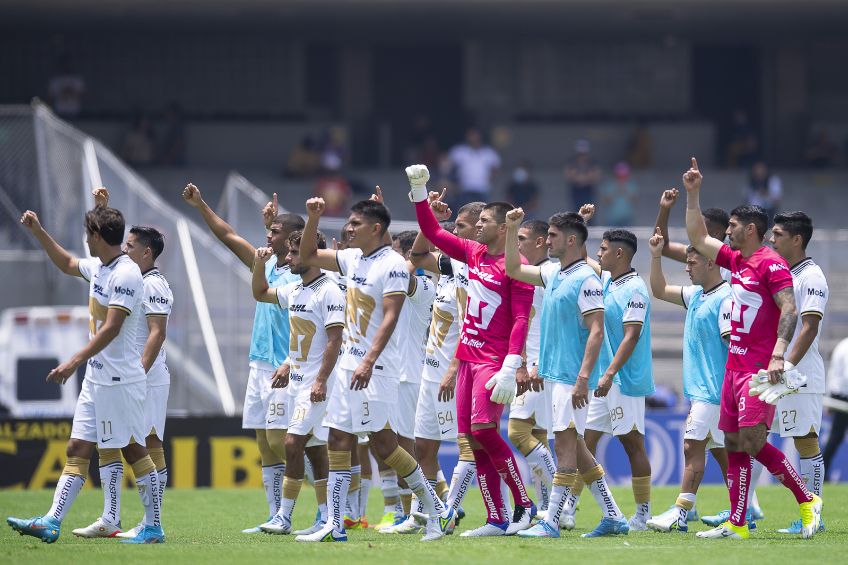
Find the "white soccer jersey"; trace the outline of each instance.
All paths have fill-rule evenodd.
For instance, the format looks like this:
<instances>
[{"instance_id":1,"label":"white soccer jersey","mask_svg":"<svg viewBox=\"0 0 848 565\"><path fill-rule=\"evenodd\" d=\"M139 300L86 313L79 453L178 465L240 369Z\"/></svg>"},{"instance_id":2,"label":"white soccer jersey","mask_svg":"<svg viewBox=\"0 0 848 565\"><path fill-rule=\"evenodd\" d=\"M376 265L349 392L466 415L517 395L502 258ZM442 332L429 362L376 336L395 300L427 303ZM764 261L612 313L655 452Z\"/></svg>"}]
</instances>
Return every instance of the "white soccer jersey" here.
<instances>
[{"instance_id":1,"label":"white soccer jersey","mask_svg":"<svg viewBox=\"0 0 848 565\"><path fill-rule=\"evenodd\" d=\"M142 303L144 288L141 272L136 264L126 254L121 254L105 266L96 258L79 260L79 272L89 282L90 338L91 340L106 320L108 309L113 308L119 309L127 314L119 333L105 348L89 359L85 378L98 385L114 385L131 383L145 380L146 376L141 363L141 352L137 345L137 336L139 325L144 318Z\"/></svg>"},{"instance_id":2,"label":"white soccer jersey","mask_svg":"<svg viewBox=\"0 0 848 565\"><path fill-rule=\"evenodd\" d=\"M468 297L469 277L468 266L466 263L450 258L450 263L455 280L456 298L458 306L459 319L460 327L464 323L464 319Z\"/></svg>"},{"instance_id":3,"label":"white soccer jersey","mask_svg":"<svg viewBox=\"0 0 848 565\"><path fill-rule=\"evenodd\" d=\"M451 275L441 275L437 289L437 293L433 303L432 318L425 353L422 377L425 381L440 383L454 356L461 328L461 322L459 318L456 292L456 278Z\"/></svg>"},{"instance_id":4,"label":"white soccer jersey","mask_svg":"<svg viewBox=\"0 0 848 565\"><path fill-rule=\"evenodd\" d=\"M392 340L396 341L398 349L401 353L401 382L420 383L423 367L424 352L427 339L431 312L436 295L436 287L427 276L413 275L414 287L405 300Z\"/></svg>"},{"instance_id":5,"label":"white soccer jersey","mask_svg":"<svg viewBox=\"0 0 848 565\"><path fill-rule=\"evenodd\" d=\"M360 249L349 249L338 251L336 255L339 271L344 276L346 287L346 318L347 340L340 366L344 369L354 371L362 361L371 347L375 335L383 319L383 296L406 295L408 289L409 277L405 260L386 244L365 257ZM400 354L396 340L389 339L373 368L373 373L395 378L400 378Z\"/></svg>"},{"instance_id":6,"label":"white soccer jersey","mask_svg":"<svg viewBox=\"0 0 848 565\"><path fill-rule=\"evenodd\" d=\"M292 282L276 289L277 299L281 308L288 310L290 325L290 344L289 359L291 366L289 387L291 396L295 397L301 392L310 390L315 382L323 360L323 355L328 343L326 328L343 327L345 318L345 299L337 284L322 273L314 280L308 284Z\"/></svg>"},{"instance_id":7,"label":"white soccer jersey","mask_svg":"<svg viewBox=\"0 0 848 565\"><path fill-rule=\"evenodd\" d=\"M545 291L544 287L535 286L533 299L528 322L528 329L525 348L526 361L528 366L538 365L540 347L541 331L541 327L540 323L543 300ZM549 259L537 265L541 268L551 263ZM557 262L557 268L559 267Z\"/></svg>"},{"instance_id":8,"label":"white soccer jersey","mask_svg":"<svg viewBox=\"0 0 848 565\"><path fill-rule=\"evenodd\" d=\"M158 268L154 267L143 274L144 293L143 298L143 306L144 316L139 321L139 327L136 338L137 345L142 356L149 334L149 329L147 323L147 317L163 317L167 319L171 313L173 301L173 295L168 283ZM165 349L163 344L156 359L148 372L148 386L170 385L170 373L162 367L166 362L166 356Z\"/></svg>"},{"instance_id":9,"label":"white soccer jersey","mask_svg":"<svg viewBox=\"0 0 848 565\"><path fill-rule=\"evenodd\" d=\"M810 258L806 258L791 269L793 280L793 288L798 318L793 339L786 351L791 352L796 343L802 329L802 317L806 315L815 315L823 319L829 292L827 281L820 267ZM804 356L796 367L799 372L807 376L807 385L801 391L811 393L824 394L826 390L824 362L819 351L819 337L823 331L820 324L818 333Z\"/></svg>"}]
</instances>

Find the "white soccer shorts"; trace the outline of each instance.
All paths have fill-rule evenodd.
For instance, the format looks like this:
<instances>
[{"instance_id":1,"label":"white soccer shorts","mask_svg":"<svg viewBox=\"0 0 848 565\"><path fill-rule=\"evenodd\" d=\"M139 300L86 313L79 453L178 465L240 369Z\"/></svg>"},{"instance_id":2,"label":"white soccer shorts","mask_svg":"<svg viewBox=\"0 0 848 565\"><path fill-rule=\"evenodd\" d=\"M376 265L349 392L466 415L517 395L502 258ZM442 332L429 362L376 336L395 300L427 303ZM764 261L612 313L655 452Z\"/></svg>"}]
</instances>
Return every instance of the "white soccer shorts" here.
<instances>
[{"instance_id":1,"label":"white soccer shorts","mask_svg":"<svg viewBox=\"0 0 848 565\"><path fill-rule=\"evenodd\" d=\"M456 403L455 398L447 402L440 401L438 397L440 384L422 379L415 415L415 428L414 433L415 437L435 441L457 441Z\"/></svg>"},{"instance_id":2,"label":"white soccer shorts","mask_svg":"<svg viewBox=\"0 0 848 565\"><path fill-rule=\"evenodd\" d=\"M574 428L580 436L584 435L589 411L589 407L585 406L580 409L575 409L572 400L572 393L575 385L558 382L548 380L545 387L551 389L552 399L552 430L554 433L564 431L570 428ZM589 390L589 397L591 401L594 390Z\"/></svg>"},{"instance_id":3,"label":"white soccer shorts","mask_svg":"<svg viewBox=\"0 0 848 565\"><path fill-rule=\"evenodd\" d=\"M635 429L644 436L645 432L645 397L633 397L622 394L619 385L614 383L605 397L591 397L587 417L586 428L615 436L624 435Z\"/></svg>"},{"instance_id":4,"label":"white soccer shorts","mask_svg":"<svg viewBox=\"0 0 848 565\"><path fill-rule=\"evenodd\" d=\"M313 435L323 435L323 441L327 440L327 430L321 426L327 410L328 400L318 403L314 403L310 400L311 390L308 389L301 392L296 396L290 394L288 401L288 410L289 418L288 433L302 436Z\"/></svg>"},{"instance_id":5,"label":"white soccer shorts","mask_svg":"<svg viewBox=\"0 0 848 565\"><path fill-rule=\"evenodd\" d=\"M688 439L701 441L709 438L707 445L707 449L720 448L724 447L724 432L719 429L720 405L713 404L697 400L692 400L690 410L686 422L684 435L684 439Z\"/></svg>"},{"instance_id":6,"label":"white soccer shorts","mask_svg":"<svg viewBox=\"0 0 848 565\"><path fill-rule=\"evenodd\" d=\"M394 431L397 427L393 406L398 403L399 379L381 375L373 374L367 387L363 390L355 391L350 389L353 371L339 368L334 376L334 389L328 402L327 413L323 422L325 426L356 435L365 435L385 429L388 424Z\"/></svg>"},{"instance_id":7,"label":"white soccer shorts","mask_svg":"<svg viewBox=\"0 0 848 565\"><path fill-rule=\"evenodd\" d=\"M165 385L151 386L147 386L144 406L145 420L145 426L148 435L155 435L160 441L164 441L167 415L167 408L170 385Z\"/></svg>"},{"instance_id":8,"label":"white soccer shorts","mask_svg":"<svg viewBox=\"0 0 848 565\"><path fill-rule=\"evenodd\" d=\"M551 415L552 393L550 382L546 380L544 384L544 390L538 391L528 390L522 395L515 398L510 406L509 418L525 420L533 419L535 422L534 428L549 430L551 429Z\"/></svg>"},{"instance_id":9,"label":"white soccer shorts","mask_svg":"<svg viewBox=\"0 0 848 565\"><path fill-rule=\"evenodd\" d=\"M279 406L275 405L283 402L282 410L285 414L287 401L286 397L281 398L279 393L273 393L275 407L271 410L272 391L285 391L285 389L271 389L271 381L275 368L270 364L260 361L251 361L244 402L242 425L242 429L266 429L270 427L267 420L272 420L271 426L277 425L278 421Z\"/></svg>"},{"instance_id":10,"label":"white soccer shorts","mask_svg":"<svg viewBox=\"0 0 848 565\"><path fill-rule=\"evenodd\" d=\"M813 432L820 435L823 407L823 395L815 393L796 393L782 398L778 401L772 426L771 432L779 433L781 437L803 437Z\"/></svg>"},{"instance_id":11,"label":"white soccer shorts","mask_svg":"<svg viewBox=\"0 0 848 565\"><path fill-rule=\"evenodd\" d=\"M145 427L145 416L144 407L147 387L145 381L115 385L98 385L84 379L75 410L71 434L71 438L95 443L101 448L123 448L134 442L143 445L149 429Z\"/></svg>"},{"instance_id":12,"label":"white soccer shorts","mask_svg":"<svg viewBox=\"0 0 848 565\"><path fill-rule=\"evenodd\" d=\"M393 421L397 422L397 428L393 428L397 435L414 440L415 434L416 411L421 383L400 382L398 386L398 401L393 407L395 412Z\"/></svg>"}]
</instances>

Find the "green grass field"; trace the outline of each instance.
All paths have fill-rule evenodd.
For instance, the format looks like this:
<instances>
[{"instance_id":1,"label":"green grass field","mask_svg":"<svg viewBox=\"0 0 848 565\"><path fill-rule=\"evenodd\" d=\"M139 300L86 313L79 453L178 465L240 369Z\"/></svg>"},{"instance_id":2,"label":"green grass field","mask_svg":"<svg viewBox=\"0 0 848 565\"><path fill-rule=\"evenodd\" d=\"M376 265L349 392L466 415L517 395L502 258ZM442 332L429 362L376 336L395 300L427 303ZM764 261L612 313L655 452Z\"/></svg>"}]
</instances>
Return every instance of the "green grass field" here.
<instances>
[{"instance_id":1,"label":"green grass field","mask_svg":"<svg viewBox=\"0 0 848 565\"><path fill-rule=\"evenodd\" d=\"M0 529L0 563L37 563L41 565L77 563L194 563L235 565L283 560L287 563L310 562L388 564L413 563L546 563L555 561L639 564L683 562L704 563L835 563L848 558L848 485L826 485L824 513L827 531L808 541L775 532L797 516L797 506L786 489L774 485L757 491L766 516L749 541L697 540L692 532L706 527L690 523L690 534L639 532L625 536L591 540L580 539L579 534L592 529L601 516L588 491L582 501L575 532L564 532L559 540L526 540L515 538L466 539L455 535L431 544L418 543L419 536L382 535L371 529L350 532L348 544L297 544L293 536L243 535L240 530L263 521L267 507L260 490L172 490L165 493L164 516L167 544L155 546L125 546L112 539L92 540L75 538L70 530L90 524L102 509L102 495L98 489L86 489L78 498L63 524L62 537L52 546L29 537L21 537L4 523ZM53 493L46 491L0 491L0 514L27 517L48 511ZM711 485L699 492L698 509L708 515L728 506L725 489ZM310 525L315 511L313 490L304 487L295 515L296 528ZM471 491L464 506L468 514L458 531L481 524L484 518L478 490ZM140 517L141 507L134 490L124 489L122 513L125 525L132 525ZM655 488L652 495L655 512L661 512L675 500L676 487ZM625 514L632 514L634 505L629 488L615 488L614 492ZM369 518L377 520L383 507L379 491L371 491Z\"/></svg>"}]
</instances>

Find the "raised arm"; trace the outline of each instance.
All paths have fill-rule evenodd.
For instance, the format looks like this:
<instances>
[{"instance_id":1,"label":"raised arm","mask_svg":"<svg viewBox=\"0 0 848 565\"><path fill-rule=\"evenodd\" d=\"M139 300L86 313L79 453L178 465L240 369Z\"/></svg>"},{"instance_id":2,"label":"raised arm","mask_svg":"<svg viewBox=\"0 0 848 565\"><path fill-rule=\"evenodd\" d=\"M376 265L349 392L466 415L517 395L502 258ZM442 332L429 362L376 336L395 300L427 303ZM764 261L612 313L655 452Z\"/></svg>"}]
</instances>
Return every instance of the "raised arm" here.
<instances>
[{"instance_id":1,"label":"raised arm","mask_svg":"<svg viewBox=\"0 0 848 565\"><path fill-rule=\"evenodd\" d=\"M678 188L673 188L665 190L661 196L658 214L655 226L660 229L664 244L662 250L662 255L679 262L686 262L686 245L671 241L668 232L668 223L670 212L677 200L679 193Z\"/></svg>"},{"instance_id":2,"label":"raised arm","mask_svg":"<svg viewBox=\"0 0 848 565\"><path fill-rule=\"evenodd\" d=\"M690 242L698 252L711 260L715 260L723 244L722 242L709 236L702 214L699 201L699 196L702 180L696 159L692 156L691 167L683 176L683 183L687 193L686 226Z\"/></svg>"},{"instance_id":3,"label":"raised arm","mask_svg":"<svg viewBox=\"0 0 848 565\"><path fill-rule=\"evenodd\" d=\"M217 215L203 199L199 189L194 185L189 183L182 192L183 199L191 206L197 209L212 232L226 247L232 251L245 266L252 269L254 258L255 248L235 231L229 224Z\"/></svg>"},{"instance_id":4,"label":"raised arm","mask_svg":"<svg viewBox=\"0 0 848 565\"><path fill-rule=\"evenodd\" d=\"M79 263L78 259L72 255L52 238L48 232L43 228L36 213L30 210L25 211L20 220L21 224L28 228L47 254L55 266L64 273L72 276L83 277L78 267Z\"/></svg>"},{"instance_id":5,"label":"raised arm","mask_svg":"<svg viewBox=\"0 0 848 565\"><path fill-rule=\"evenodd\" d=\"M325 209L325 202L321 197L307 199L306 204L307 218L300 246L300 255L304 265L313 266L329 271L340 272L340 268L337 259L337 251L328 249L317 249L317 232L319 220Z\"/></svg>"},{"instance_id":6,"label":"raised arm","mask_svg":"<svg viewBox=\"0 0 848 565\"><path fill-rule=\"evenodd\" d=\"M433 273L439 273L439 254L430 251L431 242L419 231L411 249L410 256L410 260L416 268L420 268ZM447 204L443 201L447 189L446 188L440 193L431 191L428 196L428 200L432 210L438 221L445 221L450 217L451 211Z\"/></svg>"},{"instance_id":7,"label":"raised arm","mask_svg":"<svg viewBox=\"0 0 848 565\"><path fill-rule=\"evenodd\" d=\"M273 250L269 247L257 248L255 252L255 261L253 266L252 281L252 291L254 299L259 302L278 304L278 299L276 289L269 288L269 284L265 275L265 266L267 262L273 254Z\"/></svg>"},{"instance_id":8,"label":"raised arm","mask_svg":"<svg viewBox=\"0 0 848 565\"><path fill-rule=\"evenodd\" d=\"M653 296L664 301L684 306L680 286L668 285L662 269L662 255L665 249L664 242L664 238L659 227L657 227L655 233L649 240L649 246L651 254L650 285Z\"/></svg>"},{"instance_id":9,"label":"raised arm","mask_svg":"<svg viewBox=\"0 0 848 565\"><path fill-rule=\"evenodd\" d=\"M545 286L541 277L541 267L522 264L520 254L518 250L518 230L524 218L524 212L520 207L507 212L506 217L507 230L506 234L505 255L505 267L509 277L522 282L537 286Z\"/></svg>"},{"instance_id":10,"label":"raised arm","mask_svg":"<svg viewBox=\"0 0 848 565\"><path fill-rule=\"evenodd\" d=\"M412 165L405 170L411 187L410 195L415 205L417 220L424 236L450 257L464 262L467 261L463 240L455 235L448 232L440 226L429 205L426 184L429 179L429 171L425 165Z\"/></svg>"}]
</instances>

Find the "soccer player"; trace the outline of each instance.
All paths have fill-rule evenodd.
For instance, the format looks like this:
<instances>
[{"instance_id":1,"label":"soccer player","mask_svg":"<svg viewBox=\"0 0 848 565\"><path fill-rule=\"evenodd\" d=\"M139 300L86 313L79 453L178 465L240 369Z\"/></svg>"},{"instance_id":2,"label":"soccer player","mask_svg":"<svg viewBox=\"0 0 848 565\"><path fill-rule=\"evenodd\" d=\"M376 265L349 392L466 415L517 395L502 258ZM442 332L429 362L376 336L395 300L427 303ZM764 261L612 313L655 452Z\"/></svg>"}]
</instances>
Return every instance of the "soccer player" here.
<instances>
[{"instance_id":1,"label":"soccer player","mask_svg":"<svg viewBox=\"0 0 848 565\"><path fill-rule=\"evenodd\" d=\"M44 230L34 212L26 210L20 222L30 230L45 250L53 263L65 274L82 277L89 282L90 340L86 346L48 374L47 381L64 384L84 362L88 364L75 411L65 466L57 484L51 509L46 515L29 519L7 518L7 523L18 532L52 543L58 539L62 521L85 482L91 456L96 447L117 447L133 468L139 493L145 511L144 528L135 538L123 540L123 543L163 543L165 539L160 522L160 492L156 467L147 450L138 440L147 436L151 428L145 424L146 377L137 335L144 311L142 305L144 286L140 269L121 249L125 227L123 215L116 209L100 206L85 214L86 241L92 258L82 259L74 258Z\"/></svg>"},{"instance_id":2,"label":"soccer player","mask_svg":"<svg viewBox=\"0 0 848 565\"><path fill-rule=\"evenodd\" d=\"M397 402L401 353L392 338L409 285L409 276L405 260L383 242L391 220L388 211L380 202L360 201L352 207L349 219L349 248L343 251L318 249L316 239L317 225L325 206L322 198L312 198L307 201L307 221L300 247L301 259L306 265L339 272L344 276L347 288L346 345L340 364L343 371L337 374L324 423L330 428L328 443L329 471L328 490L331 494L331 521L321 530L311 535L297 537L297 541L347 541L343 518L350 479L350 450L356 448L356 435L367 433L376 452L421 499L429 518L423 542L439 539L453 528L454 512L439 500L412 456L398 445L394 406Z\"/></svg>"},{"instance_id":3,"label":"soccer player","mask_svg":"<svg viewBox=\"0 0 848 565\"><path fill-rule=\"evenodd\" d=\"M514 399L510 407L508 425L508 437L526 459L533 474L538 499L540 513L547 510L550 490L556 469L549 449L548 434L550 427L550 408L552 400L550 388L545 388L543 380L538 373L538 365L540 342L540 325L544 288L537 286L534 291L533 303L531 308L527 341L525 347L525 352L530 381L530 389ZM520 226L517 233L519 253L532 265L542 268L549 262L547 244L548 224L540 220L528 220Z\"/></svg>"},{"instance_id":4,"label":"soccer player","mask_svg":"<svg viewBox=\"0 0 848 565\"><path fill-rule=\"evenodd\" d=\"M462 239L442 229L428 204L427 182L430 174L425 165L414 165L406 168L418 222L425 237L449 256L467 264L469 276L467 305L459 346L455 356L460 360L456 386L458 433L470 435L476 464L478 481L487 508L487 522L479 528L464 532L460 535L471 537L512 534L529 527L537 508L528 496L515 459L508 445L499 434L498 425L504 406L526 390L528 379L523 381L517 391L516 373L524 364L523 353L533 292L529 285L510 279L504 270L505 215L513 206L498 202L487 204L477 221L477 242ZM513 496L515 508L512 518L502 512L504 503L499 487L499 478L506 483Z\"/></svg>"},{"instance_id":5,"label":"soccer player","mask_svg":"<svg viewBox=\"0 0 848 565\"><path fill-rule=\"evenodd\" d=\"M543 288L543 306L541 310L539 372L548 382L547 388L551 391L551 426L554 433L557 467L548 511L543 520L531 528L517 533L523 537L558 537L564 508L577 479L579 468L603 512L602 520L593 532L582 535L588 537L628 533L629 527L626 519L619 509L604 478L603 469L588 450L582 438L587 418L590 392L596 388L600 374L597 362L604 340L604 308L603 291L599 277L585 259L585 242L588 236L586 225L578 213L557 213L550 218L546 241L550 256L558 261L541 265L522 265L518 251L520 247L519 228L524 211L517 209L507 213L506 267L509 276Z\"/></svg>"},{"instance_id":6,"label":"soccer player","mask_svg":"<svg viewBox=\"0 0 848 565\"><path fill-rule=\"evenodd\" d=\"M805 252L813 233L812 220L803 211L779 213L775 215L770 242L777 253L790 265L796 307L799 314L794 335L785 355L786 364L791 364L802 374L807 376L807 382L797 394L785 396L778 401L772 431L784 438L791 437L800 456L799 471L809 491L821 497L825 469L819 443L825 386L824 362L819 351L819 332L829 294L827 281L821 269ZM788 528L780 529L781 533L797 534L801 532L801 521L796 519ZM825 528L822 520L819 531Z\"/></svg>"},{"instance_id":7,"label":"soccer player","mask_svg":"<svg viewBox=\"0 0 848 565\"><path fill-rule=\"evenodd\" d=\"M421 376L431 311L436 297L436 287L426 275L416 273L416 268L407 263L411 267L409 287L393 337L396 342L398 349L403 351L401 358L401 371L399 389L399 402L395 405L398 437L399 445L416 457L420 464L416 451L415 435L416 411L421 385ZM411 498L402 500L406 519L401 524L380 530L381 533L418 533L424 528L416 522L412 513ZM393 249L408 261L413 243L417 235L417 231L402 231L392 237ZM422 465L422 471L435 491L437 480L436 472L427 472ZM420 513L421 509L417 507L416 512Z\"/></svg>"},{"instance_id":8,"label":"soccer player","mask_svg":"<svg viewBox=\"0 0 848 565\"><path fill-rule=\"evenodd\" d=\"M740 206L731 211L728 231L729 245L708 235L701 213L699 200L702 178L696 159L692 158L691 167L682 177L687 194L686 226L691 244L704 256L731 271L733 304L731 319L731 339L721 399L720 429L725 432L725 443L728 453L727 483L730 496L730 519L711 530L697 533L698 537L746 539L749 535L746 512L753 457L759 461L792 492L800 506L803 538L813 537L819 528L822 499L811 493L783 453L766 441L776 407L748 394L749 380L762 369L767 370L771 384L778 383L786 367L784 357L795 330L797 314L792 286L792 278L787 262L775 252L762 245L768 219L764 211L756 206Z\"/></svg>"},{"instance_id":9,"label":"soccer player","mask_svg":"<svg viewBox=\"0 0 848 565\"><path fill-rule=\"evenodd\" d=\"M651 290L655 298L686 308L683 336L683 392L691 404L684 435L684 470L681 489L674 506L665 512L647 521L648 527L654 530L666 532L676 529L684 532L688 531L687 516L695 506L696 494L704 474L706 449L710 450L726 476L727 462L723 432L719 430L720 400L730 333L731 299L730 285L722 278L720 268L693 248L687 251L686 270L693 284L686 286L668 285L662 267L662 254L666 248L661 229L657 226L655 235L648 241L652 258L650 278Z\"/></svg>"},{"instance_id":10,"label":"soccer player","mask_svg":"<svg viewBox=\"0 0 848 565\"><path fill-rule=\"evenodd\" d=\"M327 430L320 425L326 414L328 391L328 380L336 364L342 344L342 330L344 326L345 299L339 287L315 266L306 267L302 262L299 254L302 232L296 231L289 236L286 260L294 274L299 275L302 280L271 289L264 275L264 265L274 253L271 248L257 248L252 284L254 298L258 301L275 304L289 311L290 333L290 352L283 364L284 370L274 384L288 389L289 428L286 437L286 457L287 463L280 509L270 521L259 526L264 532L287 535L292 530L292 514L304 477L304 454L308 455L317 481L328 479L325 473L327 456L326 448ZM318 249L326 249L326 243L323 234L317 234ZM327 510L324 504L321 516L326 523Z\"/></svg>"},{"instance_id":11,"label":"soccer player","mask_svg":"<svg viewBox=\"0 0 848 565\"><path fill-rule=\"evenodd\" d=\"M281 486L285 469L285 435L289 417L287 411L287 394L285 390L272 388L271 383L277 368L281 366L289 352L289 331L288 312L273 304L257 303L249 353L249 368L243 412L242 428L255 430L262 466L263 484L269 509L269 519L279 511L281 502ZM263 219L268 230L267 243L276 253L276 261L267 261L265 274L271 288L299 281L299 277L293 274L285 260L288 251L286 241L292 232L303 229L304 221L300 216L288 213L278 214L277 197L274 193L273 200L263 210ZM197 209L214 235L249 269L254 267L255 247L238 234L233 228L215 213L203 199L199 189L189 182L181 194L186 203ZM248 534L262 533L258 525L241 531Z\"/></svg>"},{"instance_id":12,"label":"soccer player","mask_svg":"<svg viewBox=\"0 0 848 565\"><path fill-rule=\"evenodd\" d=\"M600 362L604 368L588 410L585 441L593 455L601 435L607 432L620 440L631 464L632 488L636 505L636 512L629 521L629 530L642 531L647 529L646 522L651 516L650 493L651 469L645 448L645 398L654 391L650 337L650 301L646 284L632 267L632 260L637 250L637 239L633 233L621 228L604 232L597 256L602 277L605 314L604 319L606 347L602 351Z\"/></svg>"},{"instance_id":13,"label":"soccer player","mask_svg":"<svg viewBox=\"0 0 848 565\"><path fill-rule=\"evenodd\" d=\"M455 294L456 321L460 331L463 323L467 301L468 277L468 265L439 251L435 252L431 251L431 243L419 232L410 254L410 258L414 265L426 271L452 277ZM476 465L469 437L463 434L457 434L456 438L459 455L458 462L454 468L447 496L447 503L457 512L457 526L465 514L461 505L470 484L476 473ZM459 361L455 354L458 343L458 333L455 340L449 340L454 345L448 345L448 339L439 351L445 355L445 361L450 361L450 365L438 367L443 373L438 389L438 403L450 403L443 411L443 418L456 417L456 400L455 396L456 380ZM480 202L472 202L464 205L459 209L452 230L443 225L444 229L463 239L472 240L476 234L476 225L486 203ZM436 218L446 222L452 213L444 201L445 191L440 194L432 191L428 196L431 208ZM446 432L456 433L456 424L452 430L445 428Z\"/></svg>"}]
</instances>

